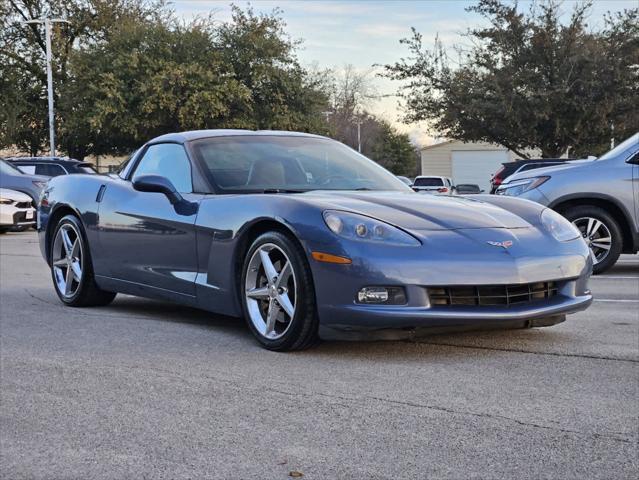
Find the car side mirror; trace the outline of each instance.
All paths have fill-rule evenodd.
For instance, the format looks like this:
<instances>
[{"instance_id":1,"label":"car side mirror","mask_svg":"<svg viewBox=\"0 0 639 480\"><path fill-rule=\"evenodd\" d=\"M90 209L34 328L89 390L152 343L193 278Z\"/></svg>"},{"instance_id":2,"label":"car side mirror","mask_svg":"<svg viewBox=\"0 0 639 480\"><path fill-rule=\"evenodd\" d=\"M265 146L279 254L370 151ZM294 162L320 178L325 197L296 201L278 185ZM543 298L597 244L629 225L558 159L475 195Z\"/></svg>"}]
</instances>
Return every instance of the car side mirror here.
<instances>
[{"instance_id":1,"label":"car side mirror","mask_svg":"<svg viewBox=\"0 0 639 480\"><path fill-rule=\"evenodd\" d=\"M163 193L169 200L171 204L175 205L183 201L183 198L169 179L159 175L141 175L133 180L133 188L138 191L143 192Z\"/></svg>"}]
</instances>

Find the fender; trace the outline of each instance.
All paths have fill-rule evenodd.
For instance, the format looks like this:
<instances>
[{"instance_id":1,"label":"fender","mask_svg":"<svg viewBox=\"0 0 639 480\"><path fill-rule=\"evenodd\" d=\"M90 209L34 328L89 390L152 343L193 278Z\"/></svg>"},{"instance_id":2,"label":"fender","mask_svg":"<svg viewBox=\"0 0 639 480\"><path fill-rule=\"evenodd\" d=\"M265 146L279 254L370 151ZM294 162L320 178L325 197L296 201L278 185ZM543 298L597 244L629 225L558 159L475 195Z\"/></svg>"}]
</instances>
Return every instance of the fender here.
<instances>
[{"instance_id":1,"label":"fender","mask_svg":"<svg viewBox=\"0 0 639 480\"><path fill-rule=\"evenodd\" d=\"M272 202L264 202L262 197L246 198L244 204L239 208L230 196L212 195L202 200L196 224L198 267L198 273L196 279L196 295L201 308L232 316L241 316L241 309L238 299L236 282L228 280L235 278L239 271L238 266L242 260L241 256L250 241L251 232L265 224L276 225L283 230L288 231L300 244L307 255L310 247L303 239L309 236L300 231L306 228L308 212L298 200L290 197L273 195Z\"/></svg>"}]
</instances>

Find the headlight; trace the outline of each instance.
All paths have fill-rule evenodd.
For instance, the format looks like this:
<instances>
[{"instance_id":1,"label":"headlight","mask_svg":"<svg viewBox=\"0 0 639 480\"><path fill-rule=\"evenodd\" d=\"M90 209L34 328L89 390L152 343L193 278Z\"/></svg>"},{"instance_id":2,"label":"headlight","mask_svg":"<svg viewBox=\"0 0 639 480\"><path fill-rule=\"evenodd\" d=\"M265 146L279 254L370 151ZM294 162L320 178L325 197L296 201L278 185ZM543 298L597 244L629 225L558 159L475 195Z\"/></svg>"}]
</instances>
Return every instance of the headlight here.
<instances>
[{"instance_id":1,"label":"headlight","mask_svg":"<svg viewBox=\"0 0 639 480\"><path fill-rule=\"evenodd\" d=\"M3 197L0 196L0 204L10 205L14 203L14 201L13 200L9 198Z\"/></svg>"},{"instance_id":2,"label":"headlight","mask_svg":"<svg viewBox=\"0 0 639 480\"><path fill-rule=\"evenodd\" d=\"M496 193L502 195L513 196L517 196L522 194L541 185L551 178L548 176L542 176L540 177L528 178L515 181L500 185Z\"/></svg>"},{"instance_id":3,"label":"headlight","mask_svg":"<svg viewBox=\"0 0 639 480\"><path fill-rule=\"evenodd\" d=\"M563 242L576 239L582 236L580 231L570 222L557 212L547 208L541 212L541 222L548 232L550 232L556 240Z\"/></svg>"},{"instance_id":4,"label":"headlight","mask_svg":"<svg viewBox=\"0 0 639 480\"><path fill-rule=\"evenodd\" d=\"M409 234L393 226L381 221L361 215L347 212L337 211L325 211L323 215L327 227L334 233L342 237L354 240L358 240L382 243L391 245L412 246L419 246L420 242Z\"/></svg>"}]
</instances>

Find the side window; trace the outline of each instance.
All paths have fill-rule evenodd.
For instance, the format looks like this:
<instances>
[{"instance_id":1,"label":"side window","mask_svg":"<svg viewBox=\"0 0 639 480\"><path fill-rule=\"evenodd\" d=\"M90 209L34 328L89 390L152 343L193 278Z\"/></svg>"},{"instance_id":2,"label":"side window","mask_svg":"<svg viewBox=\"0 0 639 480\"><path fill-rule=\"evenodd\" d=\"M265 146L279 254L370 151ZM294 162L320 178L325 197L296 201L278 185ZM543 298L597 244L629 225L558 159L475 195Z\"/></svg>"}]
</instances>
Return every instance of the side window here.
<instances>
[{"instance_id":1,"label":"side window","mask_svg":"<svg viewBox=\"0 0 639 480\"><path fill-rule=\"evenodd\" d=\"M133 180L142 175L160 175L170 180L173 184L178 192L183 193L192 193L192 187L191 166L185 151L182 145L166 143L168 144L159 144L150 146L146 151L137 166L133 174Z\"/></svg>"},{"instance_id":2,"label":"side window","mask_svg":"<svg viewBox=\"0 0 639 480\"><path fill-rule=\"evenodd\" d=\"M66 173L64 169L58 164L48 164L42 163L40 164L36 164L35 169L35 174L40 175L51 177L54 177L62 175Z\"/></svg>"},{"instance_id":3,"label":"side window","mask_svg":"<svg viewBox=\"0 0 639 480\"><path fill-rule=\"evenodd\" d=\"M25 174L34 175L35 173L36 168L35 165L18 165L17 168Z\"/></svg>"}]
</instances>

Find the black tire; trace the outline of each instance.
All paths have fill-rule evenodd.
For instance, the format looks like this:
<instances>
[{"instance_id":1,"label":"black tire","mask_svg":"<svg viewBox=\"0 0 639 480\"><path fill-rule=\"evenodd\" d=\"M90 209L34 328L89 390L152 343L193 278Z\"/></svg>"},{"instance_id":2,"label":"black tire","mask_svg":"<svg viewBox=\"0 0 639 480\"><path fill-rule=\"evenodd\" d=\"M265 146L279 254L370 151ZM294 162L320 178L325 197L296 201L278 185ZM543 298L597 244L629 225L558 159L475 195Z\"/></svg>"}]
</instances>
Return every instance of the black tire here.
<instances>
[{"instance_id":1,"label":"black tire","mask_svg":"<svg viewBox=\"0 0 639 480\"><path fill-rule=\"evenodd\" d=\"M611 241L610 248L606 256L593 266L593 274L599 274L605 272L613 266L617 261L621 253L623 246L623 237L621 229L618 223L610 213L604 209L593 205L582 205L569 208L561 213L570 221L573 222L586 218L593 218L603 223L610 233Z\"/></svg>"},{"instance_id":2,"label":"black tire","mask_svg":"<svg viewBox=\"0 0 639 480\"><path fill-rule=\"evenodd\" d=\"M5 234L9 231L8 230L4 228L0 228L0 235Z\"/></svg>"},{"instance_id":3,"label":"black tire","mask_svg":"<svg viewBox=\"0 0 639 480\"><path fill-rule=\"evenodd\" d=\"M311 271L304 253L294 240L282 233L275 231L262 234L254 241L246 254L243 264L239 287L240 301L245 319L251 331L260 344L268 350L277 351L290 351L306 349L318 343L318 327L319 323L317 311L314 285ZM280 248L290 260L296 280L295 297L295 312L286 331L281 338L275 339L266 338L258 331L250 317L247 297L245 293L245 288L250 260L258 249L267 244L273 244Z\"/></svg>"},{"instance_id":4,"label":"black tire","mask_svg":"<svg viewBox=\"0 0 639 480\"><path fill-rule=\"evenodd\" d=\"M49 260L52 279L56 293L62 302L66 305L72 307L83 307L102 306L107 305L113 301L117 294L113 292L104 291L97 286L95 282L89 247L83 227L81 223L77 217L73 215L67 215L59 220L55 228L51 243L49 254ZM66 224L71 224L79 234L78 238L81 243L83 259L81 280L76 292L72 296L68 297L59 291L54 272L52 255L54 242L59 230Z\"/></svg>"}]
</instances>

